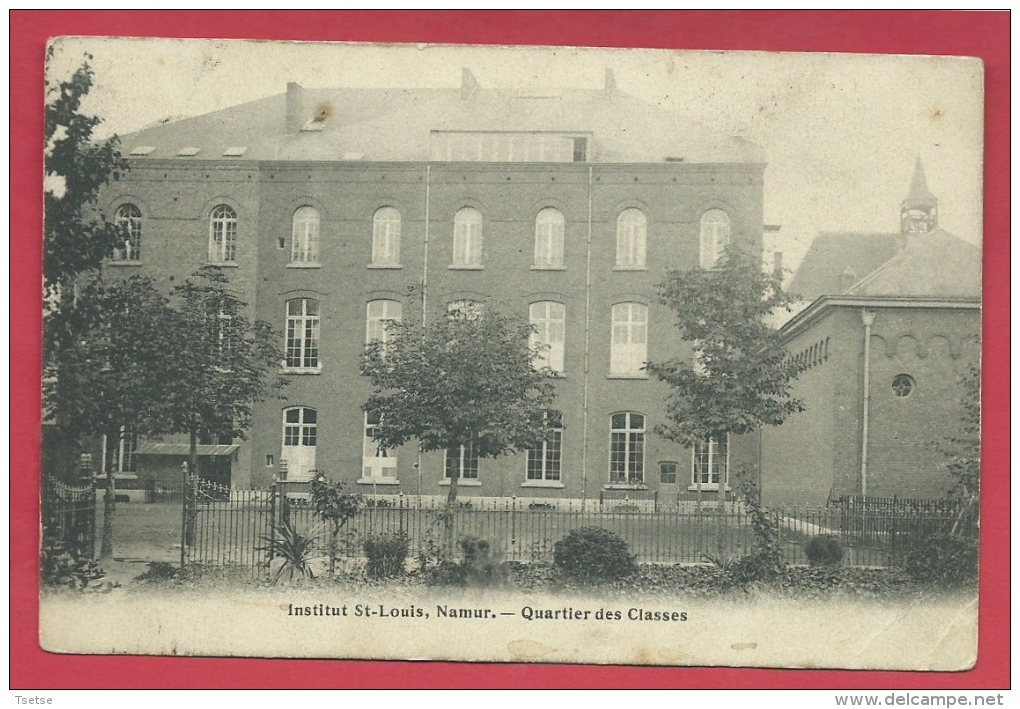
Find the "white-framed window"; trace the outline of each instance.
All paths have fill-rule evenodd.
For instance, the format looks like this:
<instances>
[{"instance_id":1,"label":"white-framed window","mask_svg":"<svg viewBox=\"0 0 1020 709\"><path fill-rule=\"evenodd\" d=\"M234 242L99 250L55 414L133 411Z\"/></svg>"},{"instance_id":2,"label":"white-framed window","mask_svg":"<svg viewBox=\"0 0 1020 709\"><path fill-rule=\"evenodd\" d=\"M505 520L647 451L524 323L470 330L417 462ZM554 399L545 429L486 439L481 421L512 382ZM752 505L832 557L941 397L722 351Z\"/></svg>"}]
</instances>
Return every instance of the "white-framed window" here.
<instances>
[{"instance_id":1,"label":"white-framed window","mask_svg":"<svg viewBox=\"0 0 1020 709\"><path fill-rule=\"evenodd\" d=\"M647 359L648 308L645 304L631 303L613 304L611 314L612 320L610 374L620 376L644 376L643 368Z\"/></svg>"},{"instance_id":2,"label":"white-framed window","mask_svg":"<svg viewBox=\"0 0 1020 709\"><path fill-rule=\"evenodd\" d=\"M283 409L283 438L281 452L281 463L287 462L287 481L309 481L315 468L317 440L317 411L313 408L297 406Z\"/></svg>"},{"instance_id":3,"label":"white-framed window","mask_svg":"<svg viewBox=\"0 0 1020 709\"><path fill-rule=\"evenodd\" d=\"M659 461L660 484L677 484L677 474L679 466L676 461Z\"/></svg>"},{"instance_id":4,"label":"white-framed window","mask_svg":"<svg viewBox=\"0 0 1020 709\"><path fill-rule=\"evenodd\" d=\"M539 301L531 304L529 309L530 323L535 329L531 336L531 346L541 346L540 356L534 361L537 368L546 367L557 373L564 373L565 345L565 304L553 301Z\"/></svg>"},{"instance_id":5,"label":"white-framed window","mask_svg":"<svg viewBox=\"0 0 1020 709\"><path fill-rule=\"evenodd\" d=\"M455 215L454 220L453 257L452 266L457 267L480 268L482 264L482 214L477 210L469 207L460 209Z\"/></svg>"},{"instance_id":6,"label":"white-framed window","mask_svg":"<svg viewBox=\"0 0 1020 709\"><path fill-rule=\"evenodd\" d=\"M644 482L644 454L645 418L643 414L632 412L622 412L611 415L610 468L610 483L639 484Z\"/></svg>"},{"instance_id":7,"label":"white-framed window","mask_svg":"<svg viewBox=\"0 0 1020 709\"><path fill-rule=\"evenodd\" d=\"M562 268L564 264L564 240L565 220L563 214L557 209L550 207L541 210L536 217L535 232L535 243L534 264L535 268Z\"/></svg>"},{"instance_id":8,"label":"white-framed window","mask_svg":"<svg viewBox=\"0 0 1020 709\"><path fill-rule=\"evenodd\" d=\"M628 208L621 212L617 221L617 248L616 267L621 268L644 268L646 264L646 239L647 221L643 212L636 208Z\"/></svg>"},{"instance_id":9,"label":"white-framed window","mask_svg":"<svg viewBox=\"0 0 1020 709\"><path fill-rule=\"evenodd\" d=\"M376 211L373 218L372 265L377 266L397 266L400 262L401 218L400 212L396 209L391 207L383 207Z\"/></svg>"},{"instance_id":10,"label":"white-framed window","mask_svg":"<svg viewBox=\"0 0 1020 709\"><path fill-rule=\"evenodd\" d=\"M478 479L478 456L474 444L470 443L462 446L448 448L445 452L444 477L449 480L456 471L461 479Z\"/></svg>"},{"instance_id":11,"label":"white-framed window","mask_svg":"<svg viewBox=\"0 0 1020 709\"><path fill-rule=\"evenodd\" d=\"M212 263L224 263L236 261L237 217L233 209L228 205L222 204L213 208L210 214L210 227L208 259Z\"/></svg>"},{"instance_id":12,"label":"white-framed window","mask_svg":"<svg viewBox=\"0 0 1020 709\"><path fill-rule=\"evenodd\" d=\"M285 365L286 369L311 370L318 371L319 335L320 319L319 302L311 298L300 298L287 301L286 336L286 354Z\"/></svg>"},{"instance_id":13,"label":"white-framed window","mask_svg":"<svg viewBox=\"0 0 1020 709\"><path fill-rule=\"evenodd\" d=\"M295 211L293 217L291 259L292 263L317 263L319 259L319 247L320 219L319 212L313 207L305 205Z\"/></svg>"},{"instance_id":14,"label":"white-framed window","mask_svg":"<svg viewBox=\"0 0 1020 709\"><path fill-rule=\"evenodd\" d=\"M526 478L530 481L561 481L562 453L562 439L563 433L561 412L553 410L548 410L543 413L544 422L548 429L546 437L528 450Z\"/></svg>"},{"instance_id":15,"label":"white-framed window","mask_svg":"<svg viewBox=\"0 0 1020 709\"><path fill-rule=\"evenodd\" d=\"M720 257L730 242L730 219L727 213L720 209L711 209L704 213L700 222L700 264L703 269L711 269L715 267Z\"/></svg>"},{"instance_id":16,"label":"white-framed window","mask_svg":"<svg viewBox=\"0 0 1020 709\"><path fill-rule=\"evenodd\" d=\"M711 438L695 445L693 452L692 479L692 487L698 487L699 479L702 487L717 487L721 484L725 485L728 481L728 434Z\"/></svg>"},{"instance_id":17,"label":"white-framed window","mask_svg":"<svg viewBox=\"0 0 1020 709\"><path fill-rule=\"evenodd\" d=\"M385 347L391 336L387 327L388 321L400 322L402 318L402 305L399 301L384 299L368 301L367 307L366 328L366 345L376 341L381 341Z\"/></svg>"},{"instance_id":18,"label":"white-framed window","mask_svg":"<svg viewBox=\"0 0 1020 709\"><path fill-rule=\"evenodd\" d=\"M484 311L484 307L481 302L469 299L460 299L462 300L451 301L447 306L447 311L448 315L461 314L465 319L472 320L479 320L483 315Z\"/></svg>"},{"instance_id":19,"label":"white-framed window","mask_svg":"<svg viewBox=\"0 0 1020 709\"><path fill-rule=\"evenodd\" d=\"M142 221L141 210L134 204L126 203L118 207L115 213L114 223L125 238L113 252L113 259L121 261L137 261L141 259Z\"/></svg>"},{"instance_id":20,"label":"white-framed window","mask_svg":"<svg viewBox=\"0 0 1020 709\"><path fill-rule=\"evenodd\" d=\"M382 420L379 412L365 412L364 423L363 456L363 470L362 477L379 479L395 477L397 462L396 454L389 451L372 438L375 428Z\"/></svg>"}]
</instances>

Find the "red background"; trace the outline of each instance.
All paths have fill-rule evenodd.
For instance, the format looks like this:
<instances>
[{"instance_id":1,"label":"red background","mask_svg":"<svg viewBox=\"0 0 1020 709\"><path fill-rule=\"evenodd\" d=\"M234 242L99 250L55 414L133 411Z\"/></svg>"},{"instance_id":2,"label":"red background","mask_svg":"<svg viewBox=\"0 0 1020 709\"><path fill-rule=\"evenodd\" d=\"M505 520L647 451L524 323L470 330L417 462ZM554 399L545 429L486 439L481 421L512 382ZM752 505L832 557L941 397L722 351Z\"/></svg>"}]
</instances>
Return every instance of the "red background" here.
<instances>
[{"instance_id":1,"label":"red background","mask_svg":"<svg viewBox=\"0 0 1020 709\"><path fill-rule=\"evenodd\" d=\"M11 155L11 509L11 636L10 688L514 687L807 688L1003 688L1009 686L1009 367L1009 15L1004 12L915 11L699 11L642 12L514 11L307 11L303 12L173 11L11 11L10 16ZM38 546L39 364L42 207L43 65L46 39L61 35L97 35L325 40L848 52L977 56L985 61L985 235L983 500L978 664L962 674L685 668L597 667L590 666L72 656L48 654L38 648Z\"/></svg>"}]
</instances>

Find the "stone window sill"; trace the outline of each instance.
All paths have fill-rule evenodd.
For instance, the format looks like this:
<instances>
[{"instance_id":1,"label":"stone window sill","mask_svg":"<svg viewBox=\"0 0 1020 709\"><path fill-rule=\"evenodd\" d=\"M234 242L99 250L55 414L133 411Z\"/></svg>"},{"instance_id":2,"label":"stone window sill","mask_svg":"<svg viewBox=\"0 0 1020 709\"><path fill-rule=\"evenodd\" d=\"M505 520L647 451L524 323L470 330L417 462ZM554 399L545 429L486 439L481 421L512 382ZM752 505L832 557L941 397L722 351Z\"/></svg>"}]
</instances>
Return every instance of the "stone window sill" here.
<instances>
[{"instance_id":1,"label":"stone window sill","mask_svg":"<svg viewBox=\"0 0 1020 709\"><path fill-rule=\"evenodd\" d=\"M216 267L225 268L239 268L239 264L234 261L208 261L207 265Z\"/></svg>"},{"instance_id":2,"label":"stone window sill","mask_svg":"<svg viewBox=\"0 0 1020 709\"><path fill-rule=\"evenodd\" d=\"M462 478L458 480L458 487L481 487L482 485L481 481L474 479L464 479ZM450 486L451 482L447 477L439 482L439 486Z\"/></svg>"},{"instance_id":3,"label":"stone window sill","mask_svg":"<svg viewBox=\"0 0 1020 709\"><path fill-rule=\"evenodd\" d=\"M565 266L558 266L536 265L530 266L530 270L535 271L565 271L567 270Z\"/></svg>"},{"instance_id":4,"label":"stone window sill","mask_svg":"<svg viewBox=\"0 0 1020 709\"><path fill-rule=\"evenodd\" d=\"M609 379L630 380L645 380L649 379L648 374L640 373L642 374L609 374L607 378Z\"/></svg>"},{"instance_id":5,"label":"stone window sill","mask_svg":"<svg viewBox=\"0 0 1020 709\"><path fill-rule=\"evenodd\" d=\"M140 267L144 265L144 262L140 260L111 260L107 262L107 266L118 267Z\"/></svg>"},{"instance_id":6,"label":"stone window sill","mask_svg":"<svg viewBox=\"0 0 1020 709\"><path fill-rule=\"evenodd\" d=\"M321 366L316 368L285 368L281 369L281 374L290 375L317 375L321 374Z\"/></svg>"},{"instance_id":7,"label":"stone window sill","mask_svg":"<svg viewBox=\"0 0 1020 709\"><path fill-rule=\"evenodd\" d=\"M521 484L521 487L526 488L539 488L562 489L566 486L561 481L555 480L527 480Z\"/></svg>"},{"instance_id":8,"label":"stone window sill","mask_svg":"<svg viewBox=\"0 0 1020 709\"><path fill-rule=\"evenodd\" d=\"M611 269L614 271L623 271L621 272L630 271L635 271L639 272L648 270L647 266L615 266Z\"/></svg>"},{"instance_id":9,"label":"stone window sill","mask_svg":"<svg viewBox=\"0 0 1020 709\"><path fill-rule=\"evenodd\" d=\"M401 264L378 264L372 263L367 265L367 269L380 270L399 270L404 268Z\"/></svg>"},{"instance_id":10,"label":"stone window sill","mask_svg":"<svg viewBox=\"0 0 1020 709\"><path fill-rule=\"evenodd\" d=\"M647 490L648 488L647 484L641 483L607 483L602 488L606 490L631 490L638 491Z\"/></svg>"},{"instance_id":11,"label":"stone window sill","mask_svg":"<svg viewBox=\"0 0 1020 709\"><path fill-rule=\"evenodd\" d=\"M355 481L360 485L386 485L391 486L400 484L398 479L385 477L381 478L363 477Z\"/></svg>"},{"instance_id":12,"label":"stone window sill","mask_svg":"<svg viewBox=\"0 0 1020 709\"><path fill-rule=\"evenodd\" d=\"M458 265L452 264L448 266L448 270L459 270L476 271L480 271L484 270L483 265Z\"/></svg>"},{"instance_id":13,"label":"stone window sill","mask_svg":"<svg viewBox=\"0 0 1020 709\"><path fill-rule=\"evenodd\" d=\"M322 267L320 263L316 262L291 262L286 264L286 268L299 269L318 269Z\"/></svg>"},{"instance_id":14,"label":"stone window sill","mask_svg":"<svg viewBox=\"0 0 1020 709\"><path fill-rule=\"evenodd\" d=\"M709 491L718 491L721 486L717 483L703 483L700 488L702 492ZM688 485L687 490L691 492L697 492L699 486L695 485ZM728 485L724 485L724 491L728 492L733 489Z\"/></svg>"}]
</instances>

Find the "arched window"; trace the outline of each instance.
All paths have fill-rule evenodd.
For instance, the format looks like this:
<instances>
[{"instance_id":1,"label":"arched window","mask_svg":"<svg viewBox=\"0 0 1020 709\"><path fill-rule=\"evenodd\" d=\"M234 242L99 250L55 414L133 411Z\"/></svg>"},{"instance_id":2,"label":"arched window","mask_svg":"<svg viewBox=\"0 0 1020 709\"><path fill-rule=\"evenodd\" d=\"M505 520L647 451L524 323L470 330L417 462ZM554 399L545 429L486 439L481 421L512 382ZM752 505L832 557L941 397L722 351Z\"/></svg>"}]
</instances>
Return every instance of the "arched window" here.
<instances>
[{"instance_id":1,"label":"arched window","mask_svg":"<svg viewBox=\"0 0 1020 709\"><path fill-rule=\"evenodd\" d=\"M295 211L293 217L291 261L295 263L317 263L319 258L319 243L320 219L318 211L310 206L302 206Z\"/></svg>"},{"instance_id":2,"label":"arched window","mask_svg":"<svg viewBox=\"0 0 1020 709\"><path fill-rule=\"evenodd\" d=\"M318 355L319 347L319 328L320 324L319 301L309 298L292 299L287 302L286 335L286 356L285 365L287 369L310 370L318 371L319 367Z\"/></svg>"},{"instance_id":3,"label":"arched window","mask_svg":"<svg viewBox=\"0 0 1020 709\"><path fill-rule=\"evenodd\" d=\"M140 209L136 205L128 203L118 207L115 214L115 223L123 239L119 246L114 251L113 256L114 260L137 261L141 259L142 218Z\"/></svg>"},{"instance_id":4,"label":"arched window","mask_svg":"<svg viewBox=\"0 0 1020 709\"><path fill-rule=\"evenodd\" d=\"M234 262L236 258L237 220L236 214L232 208L227 205L222 204L215 207L210 214L210 228L208 258L210 263Z\"/></svg>"},{"instance_id":5,"label":"arched window","mask_svg":"<svg viewBox=\"0 0 1020 709\"><path fill-rule=\"evenodd\" d=\"M281 453L281 465L285 460L287 467L287 481L310 481L316 465L317 430L317 413L315 409L306 407L293 407L283 410L283 437Z\"/></svg>"},{"instance_id":6,"label":"arched window","mask_svg":"<svg viewBox=\"0 0 1020 709\"><path fill-rule=\"evenodd\" d=\"M610 468L610 483L643 484L645 418L643 414L632 412L624 412L611 415Z\"/></svg>"},{"instance_id":7,"label":"arched window","mask_svg":"<svg viewBox=\"0 0 1020 709\"><path fill-rule=\"evenodd\" d=\"M728 434L724 434L696 444L693 453L693 471L692 482L694 486L698 486L700 480L701 487L717 488L721 484L725 485L728 481Z\"/></svg>"},{"instance_id":8,"label":"arched window","mask_svg":"<svg viewBox=\"0 0 1020 709\"><path fill-rule=\"evenodd\" d=\"M624 376L644 376L643 368L647 358L648 307L640 303L620 303L612 306L612 320L610 374Z\"/></svg>"},{"instance_id":9,"label":"arched window","mask_svg":"<svg viewBox=\"0 0 1020 709\"><path fill-rule=\"evenodd\" d=\"M561 412L553 410L543 411L543 421L547 429L545 437L528 450L526 479L530 481L557 481L561 480L562 454L562 442L563 430Z\"/></svg>"},{"instance_id":10,"label":"arched window","mask_svg":"<svg viewBox=\"0 0 1020 709\"><path fill-rule=\"evenodd\" d=\"M646 263L646 232L647 224L645 215L639 209L629 208L620 213L617 222L617 248L616 267L621 268L644 268Z\"/></svg>"},{"instance_id":11,"label":"arched window","mask_svg":"<svg viewBox=\"0 0 1020 709\"><path fill-rule=\"evenodd\" d=\"M459 267L480 268L482 264L482 215L478 210L471 208L463 208L456 213L454 221L453 259L452 266Z\"/></svg>"},{"instance_id":12,"label":"arched window","mask_svg":"<svg viewBox=\"0 0 1020 709\"><path fill-rule=\"evenodd\" d=\"M391 207L383 207L374 213L373 222L372 264L376 266L398 266L400 262L401 218L399 211Z\"/></svg>"},{"instance_id":13,"label":"arched window","mask_svg":"<svg viewBox=\"0 0 1020 709\"><path fill-rule=\"evenodd\" d=\"M536 217L534 265L537 268L562 268L564 264L564 232L565 222L563 214L559 210L550 207L541 210Z\"/></svg>"},{"instance_id":14,"label":"arched window","mask_svg":"<svg viewBox=\"0 0 1020 709\"><path fill-rule=\"evenodd\" d=\"M728 214L719 208L706 211L700 221L700 264L703 269L713 269L730 241L730 220Z\"/></svg>"},{"instance_id":15,"label":"arched window","mask_svg":"<svg viewBox=\"0 0 1020 709\"><path fill-rule=\"evenodd\" d=\"M391 338L386 324L390 321L400 322L402 317L402 303L394 300L381 299L371 301L367 303L366 334L366 346L374 341L380 341L385 345Z\"/></svg>"},{"instance_id":16,"label":"arched window","mask_svg":"<svg viewBox=\"0 0 1020 709\"><path fill-rule=\"evenodd\" d=\"M548 367L553 371L561 374L564 370L565 340L565 306L561 303L550 301L532 302L529 311L531 324L535 329L531 336L531 346L541 346L541 354L535 361L536 367Z\"/></svg>"}]
</instances>

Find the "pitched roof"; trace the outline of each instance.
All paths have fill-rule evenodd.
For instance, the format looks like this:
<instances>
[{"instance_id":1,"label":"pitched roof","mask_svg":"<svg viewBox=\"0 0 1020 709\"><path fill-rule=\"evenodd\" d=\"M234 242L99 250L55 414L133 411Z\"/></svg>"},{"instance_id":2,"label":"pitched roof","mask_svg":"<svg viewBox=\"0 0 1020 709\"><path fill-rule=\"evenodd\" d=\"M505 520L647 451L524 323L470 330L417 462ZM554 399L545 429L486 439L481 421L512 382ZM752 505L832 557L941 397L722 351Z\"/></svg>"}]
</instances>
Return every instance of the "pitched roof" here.
<instances>
[{"instance_id":1,"label":"pitched roof","mask_svg":"<svg viewBox=\"0 0 1020 709\"><path fill-rule=\"evenodd\" d=\"M899 252L902 236L898 233L821 232L814 240L790 283L789 291L800 298L811 301L823 295L844 293L847 287L868 275Z\"/></svg>"},{"instance_id":2,"label":"pitched roof","mask_svg":"<svg viewBox=\"0 0 1020 709\"><path fill-rule=\"evenodd\" d=\"M607 163L661 162L668 158L700 163L764 163L762 150L750 142L714 131L615 89L571 89L536 92L479 88L473 81L461 88L437 89L304 89L292 83L284 93L188 119L169 122L121 137L123 152L137 159L221 159L230 148L244 148L243 154L228 157L235 160L314 160L429 161L432 131L556 131L594 135L589 161ZM192 157L178 155L184 147L201 149ZM315 130L301 130L294 125L307 126ZM143 156L138 149L152 147Z\"/></svg>"},{"instance_id":3,"label":"pitched roof","mask_svg":"<svg viewBox=\"0 0 1020 709\"><path fill-rule=\"evenodd\" d=\"M979 248L958 238L942 229L930 233L909 235L904 249L847 291L847 295L954 297L977 297L981 296L982 276L982 256Z\"/></svg>"}]
</instances>

